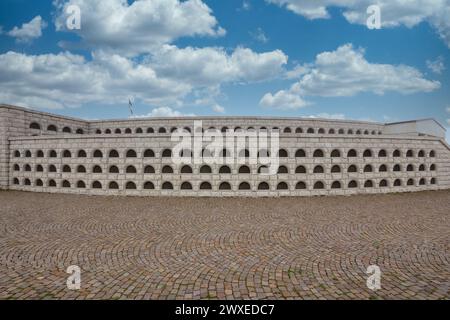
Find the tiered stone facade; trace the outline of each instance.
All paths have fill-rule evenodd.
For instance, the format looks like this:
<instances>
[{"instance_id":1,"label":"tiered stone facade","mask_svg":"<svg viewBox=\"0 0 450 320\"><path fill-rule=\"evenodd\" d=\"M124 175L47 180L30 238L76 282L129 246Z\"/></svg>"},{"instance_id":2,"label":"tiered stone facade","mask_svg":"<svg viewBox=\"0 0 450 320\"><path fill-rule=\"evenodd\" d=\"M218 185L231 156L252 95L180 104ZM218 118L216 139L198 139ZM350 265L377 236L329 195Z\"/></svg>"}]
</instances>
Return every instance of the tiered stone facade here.
<instances>
[{"instance_id":1,"label":"tiered stone facade","mask_svg":"<svg viewBox=\"0 0 450 320\"><path fill-rule=\"evenodd\" d=\"M406 124L388 124L335 120L290 118L220 117L137 119L102 121L87 121L63 117L10 106L0 106L0 130L2 134L0 149L0 183L2 188L40 192L56 192L104 195L181 196L286 196L345 195L363 193L379 193L445 189L450 188L450 147L444 142L445 129L434 121L421 122L420 130L410 133L412 125L408 125L407 133L402 131ZM185 164L175 165L169 153L177 142L171 141L171 132L177 128L193 132L194 120L202 120L204 130L213 129L226 131L278 129L280 133L278 154L279 166L278 173L273 175L258 174L262 165L243 163L221 164L191 164L188 157ZM247 146L246 150L250 153L258 151L256 146ZM234 150L237 154L243 150Z\"/></svg>"}]
</instances>

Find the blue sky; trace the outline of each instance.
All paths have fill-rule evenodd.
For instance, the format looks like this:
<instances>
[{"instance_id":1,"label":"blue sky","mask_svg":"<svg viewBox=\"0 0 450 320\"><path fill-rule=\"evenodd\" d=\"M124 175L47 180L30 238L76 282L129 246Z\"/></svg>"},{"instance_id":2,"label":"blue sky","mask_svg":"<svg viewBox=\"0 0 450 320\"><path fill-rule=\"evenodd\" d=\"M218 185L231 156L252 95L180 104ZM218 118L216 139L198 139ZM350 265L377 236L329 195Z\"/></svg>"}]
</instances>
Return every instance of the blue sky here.
<instances>
[{"instance_id":1,"label":"blue sky","mask_svg":"<svg viewBox=\"0 0 450 320\"><path fill-rule=\"evenodd\" d=\"M181 115L238 115L305 116L371 120L385 122L431 117L450 127L450 21L450 1L431 1L429 7L420 6L420 1L411 1L407 6L401 0L379 1L381 13L381 29L369 29L365 22L368 16L366 9L372 2L364 0L355 5L350 1L263 0L189 1L167 0L109 1L63 0L50 1L4 0L0 3L0 102L22 105L41 110L90 119L129 117L128 98L133 100L135 113L140 116ZM68 30L66 23L69 15L65 10L70 4L80 7L81 30Z\"/></svg>"}]
</instances>

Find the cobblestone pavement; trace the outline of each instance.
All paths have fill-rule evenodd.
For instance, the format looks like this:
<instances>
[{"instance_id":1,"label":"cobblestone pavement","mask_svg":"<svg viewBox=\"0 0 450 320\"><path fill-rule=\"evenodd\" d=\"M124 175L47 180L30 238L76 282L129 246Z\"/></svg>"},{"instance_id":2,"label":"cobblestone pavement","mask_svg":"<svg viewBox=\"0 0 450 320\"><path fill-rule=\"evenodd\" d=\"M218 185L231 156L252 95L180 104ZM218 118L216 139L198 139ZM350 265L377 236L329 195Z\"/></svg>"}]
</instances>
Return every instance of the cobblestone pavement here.
<instances>
[{"instance_id":1,"label":"cobblestone pavement","mask_svg":"<svg viewBox=\"0 0 450 320\"><path fill-rule=\"evenodd\" d=\"M0 298L5 299L180 299L231 299L235 298L266 299L450 299L450 280L450 191L343 197L257 199L241 198L220 199L208 198L148 198L96 197L13 192L0 192ZM381 290L371 291L366 286L366 269L371 263L381 267ZM78 265L82 270L80 291L68 290L66 286L68 265Z\"/></svg>"}]
</instances>

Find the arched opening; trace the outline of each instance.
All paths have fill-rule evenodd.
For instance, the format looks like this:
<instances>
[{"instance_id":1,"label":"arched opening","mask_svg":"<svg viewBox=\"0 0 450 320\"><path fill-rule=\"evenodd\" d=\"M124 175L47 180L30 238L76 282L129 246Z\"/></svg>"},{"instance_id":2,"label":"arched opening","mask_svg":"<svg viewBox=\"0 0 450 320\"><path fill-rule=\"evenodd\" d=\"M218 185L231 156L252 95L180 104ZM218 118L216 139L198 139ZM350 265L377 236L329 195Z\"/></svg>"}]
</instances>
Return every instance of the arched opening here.
<instances>
[{"instance_id":1,"label":"arched opening","mask_svg":"<svg viewBox=\"0 0 450 320\"><path fill-rule=\"evenodd\" d=\"M297 127L295 131L296 134L299 134L303 133L303 129L301 127Z\"/></svg>"},{"instance_id":2,"label":"arched opening","mask_svg":"<svg viewBox=\"0 0 450 320\"><path fill-rule=\"evenodd\" d=\"M95 150L93 153L93 157L96 158L102 158L103 156L103 155L102 151L98 150Z\"/></svg>"},{"instance_id":3,"label":"arched opening","mask_svg":"<svg viewBox=\"0 0 450 320\"><path fill-rule=\"evenodd\" d=\"M221 166L219 169L219 174L231 174L231 170L230 167L226 166Z\"/></svg>"},{"instance_id":4,"label":"arched opening","mask_svg":"<svg viewBox=\"0 0 450 320\"><path fill-rule=\"evenodd\" d=\"M407 186L414 186L414 179L408 179L407 184Z\"/></svg>"},{"instance_id":5,"label":"arched opening","mask_svg":"<svg viewBox=\"0 0 450 320\"><path fill-rule=\"evenodd\" d=\"M117 150L113 149L114 150L110 150L109 155L110 158L118 158L119 156L119 154Z\"/></svg>"},{"instance_id":6,"label":"arched opening","mask_svg":"<svg viewBox=\"0 0 450 320\"><path fill-rule=\"evenodd\" d=\"M117 166L113 165L111 167L110 165L109 172L110 173L119 173L119 168Z\"/></svg>"},{"instance_id":7,"label":"arched opening","mask_svg":"<svg viewBox=\"0 0 450 320\"><path fill-rule=\"evenodd\" d=\"M94 181L92 184L92 188L95 189L102 189L102 184L98 181Z\"/></svg>"},{"instance_id":8,"label":"arched opening","mask_svg":"<svg viewBox=\"0 0 450 320\"><path fill-rule=\"evenodd\" d=\"M238 170L239 174L250 174L250 168L248 166L244 165L238 168L240 169Z\"/></svg>"},{"instance_id":9,"label":"arched opening","mask_svg":"<svg viewBox=\"0 0 450 320\"><path fill-rule=\"evenodd\" d=\"M331 173L340 173L341 171L341 169L339 165L333 165L331 169Z\"/></svg>"},{"instance_id":10,"label":"arched opening","mask_svg":"<svg viewBox=\"0 0 450 320\"><path fill-rule=\"evenodd\" d=\"M231 190L231 185L227 182L222 182L219 186L219 190Z\"/></svg>"},{"instance_id":11,"label":"arched opening","mask_svg":"<svg viewBox=\"0 0 450 320\"><path fill-rule=\"evenodd\" d=\"M71 186L70 182L66 180L65 179L62 183L62 187L65 188L70 188Z\"/></svg>"},{"instance_id":12,"label":"arched opening","mask_svg":"<svg viewBox=\"0 0 450 320\"><path fill-rule=\"evenodd\" d=\"M65 173L70 173L71 171L71 170L70 166L66 165L64 165L63 168L63 170L61 170Z\"/></svg>"},{"instance_id":13,"label":"arched opening","mask_svg":"<svg viewBox=\"0 0 450 320\"><path fill-rule=\"evenodd\" d=\"M158 133L167 133L166 128L162 127L161 126L158 130Z\"/></svg>"},{"instance_id":14,"label":"arched opening","mask_svg":"<svg viewBox=\"0 0 450 320\"><path fill-rule=\"evenodd\" d=\"M264 165L263 165L259 167L257 171L258 174L267 174L269 171L268 167Z\"/></svg>"},{"instance_id":15,"label":"arched opening","mask_svg":"<svg viewBox=\"0 0 450 320\"><path fill-rule=\"evenodd\" d=\"M25 157L27 158L31 158L32 156L31 151L30 150L26 150L25 153Z\"/></svg>"},{"instance_id":16,"label":"arched opening","mask_svg":"<svg viewBox=\"0 0 450 320\"><path fill-rule=\"evenodd\" d=\"M138 127L138 128L135 129L135 133L138 134L142 134L143 133L143 129Z\"/></svg>"},{"instance_id":17,"label":"arched opening","mask_svg":"<svg viewBox=\"0 0 450 320\"><path fill-rule=\"evenodd\" d=\"M113 181L109 183L109 189L119 189L119 187L117 183L118 182Z\"/></svg>"},{"instance_id":18,"label":"arched opening","mask_svg":"<svg viewBox=\"0 0 450 320\"><path fill-rule=\"evenodd\" d=\"M126 173L129 174L135 174L137 173L137 169L132 165L130 165L126 167Z\"/></svg>"},{"instance_id":19,"label":"arched opening","mask_svg":"<svg viewBox=\"0 0 450 320\"><path fill-rule=\"evenodd\" d=\"M430 171L436 171L436 165L435 164L431 164L430 169Z\"/></svg>"},{"instance_id":20,"label":"arched opening","mask_svg":"<svg viewBox=\"0 0 450 320\"><path fill-rule=\"evenodd\" d=\"M92 170L93 173L102 173L102 169L99 165L95 165Z\"/></svg>"},{"instance_id":21,"label":"arched opening","mask_svg":"<svg viewBox=\"0 0 450 320\"><path fill-rule=\"evenodd\" d=\"M382 149L381 149L378 154L378 157L387 157L387 153L386 150Z\"/></svg>"},{"instance_id":22,"label":"arched opening","mask_svg":"<svg viewBox=\"0 0 450 320\"><path fill-rule=\"evenodd\" d=\"M169 149L165 149L164 151L163 149L162 156L162 157L167 158L167 157L171 157L172 155L172 151Z\"/></svg>"},{"instance_id":23,"label":"arched opening","mask_svg":"<svg viewBox=\"0 0 450 320\"><path fill-rule=\"evenodd\" d=\"M380 181L379 186L382 187L388 187L388 183L386 179L384 179Z\"/></svg>"},{"instance_id":24,"label":"arched opening","mask_svg":"<svg viewBox=\"0 0 450 320\"><path fill-rule=\"evenodd\" d=\"M425 154L424 150L420 150L418 153L418 157L425 157Z\"/></svg>"},{"instance_id":25,"label":"arched opening","mask_svg":"<svg viewBox=\"0 0 450 320\"><path fill-rule=\"evenodd\" d=\"M288 156L288 152L284 149L280 149L278 152L278 157L281 158L287 158Z\"/></svg>"},{"instance_id":26,"label":"arched opening","mask_svg":"<svg viewBox=\"0 0 450 320\"><path fill-rule=\"evenodd\" d=\"M165 165L167 166L163 166L162 171L163 174L172 174L173 172L173 168L171 166Z\"/></svg>"},{"instance_id":27,"label":"arched opening","mask_svg":"<svg viewBox=\"0 0 450 320\"><path fill-rule=\"evenodd\" d=\"M338 181L334 181L331 186L331 189L341 189L341 183Z\"/></svg>"},{"instance_id":28,"label":"arched opening","mask_svg":"<svg viewBox=\"0 0 450 320\"><path fill-rule=\"evenodd\" d=\"M413 157L414 156L413 151L414 150L407 150L406 155L406 157Z\"/></svg>"},{"instance_id":29,"label":"arched opening","mask_svg":"<svg viewBox=\"0 0 450 320\"><path fill-rule=\"evenodd\" d=\"M394 186L397 187L402 185L401 180L400 179L396 179L394 182Z\"/></svg>"},{"instance_id":30,"label":"arched opening","mask_svg":"<svg viewBox=\"0 0 450 320\"><path fill-rule=\"evenodd\" d=\"M47 127L47 131L50 131L57 132L57 127L54 125L50 125Z\"/></svg>"},{"instance_id":31,"label":"arched opening","mask_svg":"<svg viewBox=\"0 0 450 320\"><path fill-rule=\"evenodd\" d=\"M435 157L436 156L436 152L433 150L431 150L429 156L431 157Z\"/></svg>"},{"instance_id":32,"label":"arched opening","mask_svg":"<svg viewBox=\"0 0 450 320\"><path fill-rule=\"evenodd\" d=\"M320 149L316 149L313 154L313 157L324 157L324 152Z\"/></svg>"},{"instance_id":33,"label":"arched opening","mask_svg":"<svg viewBox=\"0 0 450 320\"><path fill-rule=\"evenodd\" d=\"M147 158L151 158L155 157L155 154L153 150L151 149L146 149L144 152L144 157Z\"/></svg>"},{"instance_id":34,"label":"arched opening","mask_svg":"<svg viewBox=\"0 0 450 320\"><path fill-rule=\"evenodd\" d=\"M52 165L49 165L48 170L48 172L53 172L51 173L56 172L57 172L56 166Z\"/></svg>"},{"instance_id":35,"label":"arched opening","mask_svg":"<svg viewBox=\"0 0 450 320\"><path fill-rule=\"evenodd\" d=\"M84 134L84 130L80 128L76 130L76 134Z\"/></svg>"},{"instance_id":36,"label":"arched opening","mask_svg":"<svg viewBox=\"0 0 450 320\"><path fill-rule=\"evenodd\" d=\"M313 172L314 173L318 174L323 173L324 173L324 168L320 165L318 165L314 167Z\"/></svg>"},{"instance_id":37,"label":"arched opening","mask_svg":"<svg viewBox=\"0 0 450 320\"><path fill-rule=\"evenodd\" d=\"M296 188L298 190L302 190L307 188L306 183L302 181L301 181L297 182L295 189Z\"/></svg>"},{"instance_id":38,"label":"arched opening","mask_svg":"<svg viewBox=\"0 0 450 320\"><path fill-rule=\"evenodd\" d=\"M350 149L347 154L347 157L357 157L357 153L355 149Z\"/></svg>"},{"instance_id":39,"label":"arched opening","mask_svg":"<svg viewBox=\"0 0 450 320\"><path fill-rule=\"evenodd\" d=\"M111 134L111 130L110 129L106 129L105 132L105 134Z\"/></svg>"},{"instance_id":40,"label":"arched opening","mask_svg":"<svg viewBox=\"0 0 450 320\"><path fill-rule=\"evenodd\" d=\"M136 188L136 184L134 182L130 181L126 183L126 187L125 188L129 190L135 190Z\"/></svg>"},{"instance_id":41,"label":"arched opening","mask_svg":"<svg viewBox=\"0 0 450 320\"><path fill-rule=\"evenodd\" d=\"M103 132L99 129L98 129L94 132L97 134L101 134Z\"/></svg>"},{"instance_id":42,"label":"arched opening","mask_svg":"<svg viewBox=\"0 0 450 320\"><path fill-rule=\"evenodd\" d=\"M365 166L363 171L366 173L369 172L373 172L373 167L371 165L367 165Z\"/></svg>"},{"instance_id":43,"label":"arched opening","mask_svg":"<svg viewBox=\"0 0 450 320\"><path fill-rule=\"evenodd\" d=\"M250 184L246 182L242 182L241 184L240 182L238 189L241 190L249 190L251 189Z\"/></svg>"},{"instance_id":44,"label":"arched opening","mask_svg":"<svg viewBox=\"0 0 450 320\"><path fill-rule=\"evenodd\" d=\"M325 134L325 129L321 128L319 128L318 133L321 134Z\"/></svg>"},{"instance_id":45,"label":"arched opening","mask_svg":"<svg viewBox=\"0 0 450 320\"><path fill-rule=\"evenodd\" d=\"M366 182L365 180L364 187L367 188L372 188L373 186L373 181L371 180L367 180Z\"/></svg>"},{"instance_id":46,"label":"arched opening","mask_svg":"<svg viewBox=\"0 0 450 320\"><path fill-rule=\"evenodd\" d=\"M422 163L419 167L419 171L425 171L425 165L423 164Z\"/></svg>"},{"instance_id":47,"label":"arched opening","mask_svg":"<svg viewBox=\"0 0 450 320\"><path fill-rule=\"evenodd\" d=\"M51 187L56 187L56 183L54 179L53 181L52 179L48 181L48 186Z\"/></svg>"},{"instance_id":48,"label":"arched opening","mask_svg":"<svg viewBox=\"0 0 450 320\"><path fill-rule=\"evenodd\" d=\"M332 149L331 156L332 157L340 157L341 155L340 151L338 149L334 149L333 151Z\"/></svg>"},{"instance_id":49,"label":"arched opening","mask_svg":"<svg viewBox=\"0 0 450 320\"><path fill-rule=\"evenodd\" d=\"M207 165L203 165L202 167L201 165L200 172L202 174L208 174L212 173L211 167Z\"/></svg>"},{"instance_id":50,"label":"arched opening","mask_svg":"<svg viewBox=\"0 0 450 320\"><path fill-rule=\"evenodd\" d=\"M430 183L431 185L435 185L437 182L436 178L431 178Z\"/></svg>"},{"instance_id":51,"label":"arched opening","mask_svg":"<svg viewBox=\"0 0 450 320\"><path fill-rule=\"evenodd\" d=\"M289 188L287 183L285 182L280 182L279 184L278 182L277 189L278 190L288 190Z\"/></svg>"},{"instance_id":52,"label":"arched opening","mask_svg":"<svg viewBox=\"0 0 450 320\"><path fill-rule=\"evenodd\" d=\"M40 124L36 123L37 122L32 122L29 127L31 129L40 130L41 128Z\"/></svg>"},{"instance_id":53,"label":"arched opening","mask_svg":"<svg viewBox=\"0 0 450 320\"><path fill-rule=\"evenodd\" d=\"M19 151L17 150L15 150L14 155L16 158L19 158L21 155Z\"/></svg>"},{"instance_id":54,"label":"arched opening","mask_svg":"<svg viewBox=\"0 0 450 320\"><path fill-rule=\"evenodd\" d=\"M181 185L180 189L183 190L192 190L192 186L191 183L187 182L183 182Z\"/></svg>"},{"instance_id":55,"label":"arched opening","mask_svg":"<svg viewBox=\"0 0 450 320\"><path fill-rule=\"evenodd\" d=\"M393 157L401 157L401 153L400 150L396 149L398 150L394 150L393 155Z\"/></svg>"},{"instance_id":56,"label":"arched opening","mask_svg":"<svg viewBox=\"0 0 450 320\"><path fill-rule=\"evenodd\" d=\"M380 172L387 172L387 166L383 164L381 166L380 164L379 171Z\"/></svg>"},{"instance_id":57,"label":"arched opening","mask_svg":"<svg viewBox=\"0 0 450 320\"><path fill-rule=\"evenodd\" d=\"M289 172L288 173L288 168L285 166L279 166L277 172L277 174L288 174Z\"/></svg>"},{"instance_id":58,"label":"arched opening","mask_svg":"<svg viewBox=\"0 0 450 320\"><path fill-rule=\"evenodd\" d=\"M147 128L146 132L149 133L154 133L154 129L150 127L148 128Z\"/></svg>"},{"instance_id":59,"label":"arched opening","mask_svg":"<svg viewBox=\"0 0 450 320\"><path fill-rule=\"evenodd\" d=\"M77 168L77 172L80 173L86 173L86 169L83 165L79 165Z\"/></svg>"},{"instance_id":60,"label":"arched opening","mask_svg":"<svg viewBox=\"0 0 450 320\"><path fill-rule=\"evenodd\" d=\"M131 128L126 128L125 130L125 134L131 134L132 132Z\"/></svg>"},{"instance_id":61,"label":"arched opening","mask_svg":"<svg viewBox=\"0 0 450 320\"><path fill-rule=\"evenodd\" d=\"M126 157L129 158L136 158L137 156L137 154L135 150L131 149L126 152Z\"/></svg>"},{"instance_id":62,"label":"arched opening","mask_svg":"<svg viewBox=\"0 0 450 320\"><path fill-rule=\"evenodd\" d=\"M372 157L372 151L368 149L366 149L363 154L363 157Z\"/></svg>"},{"instance_id":63,"label":"arched opening","mask_svg":"<svg viewBox=\"0 0 450 320\"><path fill-rule=\"evenodd\" d=\"M331 128L330 130L329 128L328 134L335 134L335 130Z\"/></svg>"},{"instance_id":64,"label":"arched opening","mask_svg":"<svg viewBox=\"0 0 450 320\"><path fill-rule=\"evenodd\" d=\"M50 150L49 153L49 157L52 158L56 158L57 156L57 154L55 150Z\"/></svg>"},{"instance_id":65,"label":"arched opening","mask_svg":"<svg viewBox=\"0 0 450 320\"><path fill-rule=\"evenodd\" d=\"M421 178L419 182L419 185L426 185L426 180L423 178Z\"/></svg>"},{"instance_id":66,"label":"arched opening","mask_svg":"<svg viewBox=\"0 0 450 320\"><path fill-rule=\"evenodd\" d=\"M153 166L149 165L148 165L144 167L144 173L147 174L154 174L155 172L155 170Z\"/></svg>"},{"instance_id":67,"label":"arched opening","mask_svg":"<svg viewBox=\"0 0 450 320\"><path fill-rule=\"evenodd\" d=\"M184 165L181 169L181 173L184 174L192 174L193 172L192 168L188 165Z\"/></svg>"},{"instance_id":68,"label":"arched opening","mask_svg":"<svg viewBox=\"0 0 450 320\"><path fill-rule=\"evenodd\" d=\"M77 157L78 156L80 158L85 158L87 157L87 153L83 150L79 150L78 153Z\"/></svg>"},{"instance_id":69,"label":"arched opening","mask_svg":"<svg viewBox=\"0 0 450 320\"><path fill-rule=\"evenodd\" d=\"M63 157L66 158L71 158L72 156L71 152L68 150L64 150L63 153Z\"/></svg>"},{"instance_id":70,"label":"arched opening","mask_svg":"<svg viewBox=\"0 0 450 320\"><path fill-rule=\"evenodd\" d=\"M283 132L286 133L291 133L292 131L289 127L285 127L287 128L284 128Z\"/></svg>"},{"instance_id":71,"label":"arched opening","mask_svg":"<svg viewBox=\"0 0 450 320\"><path fill-rule=\"evenodd\" d=\"M41 150L37 150L36 155L36 157L41 158L45 157L44 156L44 152Z\"/></svg>"},{"instance_id":72,"label":"arched opening","mask_svg":"<svg viewBox=\"0 0 450 320\"><path fill-rule=\"evenodd\" d=\"M64 127L62 130L62 132L67 133L71 133L72 131L73 130L69 127Z\"/></svg>"},{"instance_id":73,"label":"arched opening","mask_svg":"<svg viewBox=\"0 0 450 320\"><path fill-rule=\"evenodd\" d=\"M410 163L407 167L407 171L410 172L414 171L414 166L411 164Z\"/></svg>"},{"instance_id":74,"label":"arched opening","mask_svg":"<svg viewBox=\"0 0 450 320\"><path fill-rule=\"evenodd\" d=\"M208 182L202 182L200 185L199 189L202 190L211 190L212 188L211 184Z\"/></svg>"},{"instance_id":75,"label":"arched opening","mask_svg":"<svg viewBox=\"0 0 450 320\"><path fill-rule=\"evenodd\" d=\"M353 180L351 180L348 184L348 188L357 188L358 186L358 185L357 181Z\"/></svg>"},{"instance_id":76,"label":"arched opening","mask_svg":"<svg viewBox=\"0 0 450 320\"><path fill-rule=\"evenodd\" d=\"M394 164L393 171L396 172L400 172L401 171L401 167L400 164L396 164L395 166Z\"/></svg>"},{"instance_id":77,"label":"arched opening","mask_svg":"<svg viewBox=\"0 0 450 320\"><path fill-rule=\"evenodd\" d=\"M306 153L305 150L301 149L298 149L295 154L295 157L298 158L302 158L306 157Z\"/></svg>"},{"instance_id":78,"label":"arched opening","mask_svg":"<svg viewBox=\"0 0 450 320\"><path fill-rule=\"evenodd\" d=\"M250 157L250 153L248 149L244 149L240 150L238 154L240 158L248 158Z\"/></svg>"},{"instance_id":79,"label":"arched opening","mask_svg":"<svg viewBox=\"0 0 450 320\"><path fill-rule=\"evenodd\" d=\"M19 185L20 183L18 178L14 178L13 180L13 184L15 185Z\"/></svg>"},{"instance_id":80,"label":"arched opening","mask_svg":"<svg viewBox=\"0 0 450 320\"><path fill-rule=\"evenodd\" d=\"M298 174L306 174L306 167L301 165L299 166L297 166L296 169L295 173Z\"/></svg>"},{"instance_id":81,"label":"arched opening","mask_svg":"<svg viewBox=\"0 0 450 320\"><path fill-rule=\"evenodd\" d=\"M20 168L18 164L15 164L14 167L14 171L20 171Z\"/></svg>"},{"instance_id":82,"label":"arched opening","mask_svg":"<svg viewBox=\"0 0 450 320\"><path fill-rule=\"evenodd\" d=\"M308 128L307 131L308 134L314 134L315 132L314 128Z\"/></svg>"},{"instance_id":83,"label":"arched opening","mask_svg":"<svg viewBox=\"0 0 450 320\"><path fill-rule=\"evenodd\" d=\"M36 167L36 171L39 172L43 172L44 170L43 171L43 166L41 165L37 165Z\"/></svg>"},{"instance_id":84,"label":"arched opening","mask_svg":"<svg viewBox=\"0 0 450 320\"><path fill-rule=\"evenodd\" d=\"M315 189L324 189L325 187L323 182L319 181L315 182L315 183L313 187Z\"/></svg>"},{"instance_id":85,"label":"arched opening","mask_svg":"<svg viewBox=\"0 0 450 320\"><path fill-rule=\"evenodd\" d=\"M153 183L149 181L148 181L144 183L143 188L144 189L148 189L146 190L151 189L155 189L155 187Z\"/></svg>"},{"instance_id":86,"label":"arched opening","mask_svg":"<svg viewBox=\"0 0 450 320\"><path fill-rule=\"evenodd\" d=\"M41 187L43 186L43 181L40 179L36 179L35 184L36 186Z\"/></svg>"},{"instance_id":87,"label":"arched opening","mask_svg":"<svg viewBox=\"0 0 450 320\"><path fill-rule=\"evenodd\" d=\"M28 164L27 163L24 167L24 171L29 172L31 171L31 166Z\"/></svg>"},{"instance_id":88,"label":"arched opening","mask_svg":"<svg viewBox=\"0 0 450 320\"><path fill-rule=\"evenodd\" d=\"M269 184L266 182L261 182L260 184L259 182L258 189L259 190L269 190L270 188Z\"/></svg>"}]
</instances>

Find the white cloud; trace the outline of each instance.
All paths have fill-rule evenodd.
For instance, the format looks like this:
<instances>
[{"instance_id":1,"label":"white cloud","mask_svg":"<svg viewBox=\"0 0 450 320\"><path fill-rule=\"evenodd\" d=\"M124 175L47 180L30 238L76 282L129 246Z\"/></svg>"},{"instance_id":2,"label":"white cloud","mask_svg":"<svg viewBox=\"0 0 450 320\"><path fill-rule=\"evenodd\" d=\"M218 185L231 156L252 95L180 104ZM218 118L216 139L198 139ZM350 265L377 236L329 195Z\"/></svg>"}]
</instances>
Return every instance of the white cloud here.
<instances>
[{"instance_id":1,"label":"white cloud","mask_svg":"<svg viewBox=\"0 0 450 320\"><path fill-rule=\"evenodd\" d=\"M299 95L290 93L289 91L280 90L273 95L270 93L265 94L260 101L260 105L266 107L270 107L276 109L286 110L291 109L296 109L304 107L308 105L308 103L302 99Z\"/></svg>"},{"instance_id":2,"label":"white cloud","mask_svg":"<svg viewBox=\"0 0 450 320\"><path fill-rule=\"evenodd\" d=\"M231 55L219 48L188 48L182 49L167 45L151 56L139 62L119 55L101 51L97 51L92 54L92 60L88 61L82 56L66 52L58 54L29 55L14 52L0 53L0 101L29 107L50 108L74 107L88 103L114 104L127 103L129 95L141 102L157 106L179 106L187 95L195 92L199 93L198 100L210 99L210 106L214 104L213 96L219 96L220 86L225 83L261 81L274 77L281 72L288 58L280 51L256 53L249 49L237 48Z\"/></svg>"},{"instance_id":3,"label":"white cloud","mask_svg":"<svg viewBox=\"0 0 450 320\"><path fill-rule=\"evenodd\" d=\"M134 118L138 118L155 117L177 117L192 116L196 116L193 114L184 114L180 112L169 107L160 107L156 108L153 108L151 112L145 115L140 115L132 117Z\"/></svg>"},{"instance_id":4,"label":"white cloud","mask_svg":"<svg viewBox=\"0 0 450 320\"><path fill-rule=\"evenodd\" d=\"M165 76L182 80L185 80L197 85L205 85L209 86L225 82L250 82L267 80L277 76L283 71L283 67L287 62L288 57L280 50L262 53L256 53L250 49L238 47L231 54L227 54L223 49L211 47L201 48L195 48L189 47L180 49L172 45L166 45L152 55L149 59L159 74Z\"/></svg>"},{"instance_id":5,"label":"white cloud","mask_svg":"<svg viewBox=\"0 0 450 320\"><path fill-rule=\"evenodd\" d=\"M216 105L213 105L212 110L217 113L225 113L225 108L218 104L214 104Z\"/></svg>"},{"instance_id":6,"label":"white cloud","mask_svg":"<svg viewBox=\"0 0 450 320\"><path fill-rule=\"evenodd\" d=\"M66 23L67 15L64 9L69 5L78 5L81 11L81 30L74 30L83 40L86 45L94 49L112 50L116 53L131 55L150 52L162 44L170 43L177 38L189 36L221 36L225 34L225 30L220 27L210 8L200 0L189 0L185 1L173 0L137 0L130 4L124 0L110 0L106 1L94 0L54 0L57 13L55 24L57 30L62 31L66 30Z\"/></svg>"},{"instance_id":7,"label":"white cloud","mask_svg":"<svg viewBox=\"0 0 450 320\"><path fill-rule=\"evenodd\" d=\"M247 11L251 9L251 4L249 0L244 0L242 3L241 10L243 10Z\"/></svg>"},{"instance_id":8,"label":"white cloud","mask_svg":"<svg viewBox=\"0 0 450 320\"><path fill-rule=\"evenodd\" d=\"M368 17L366 10L371 5L376 4L380 6L382 27L396 27L402 25L410 28L415 26L424 21L428 22L436 29L440 36L450 48L450 0L378 0L374 2L373 0L317 0L313 1L307 0L265 0L268 2L283 6L295 13L303 16L309 19L324 19L331 18L328 9L331 7L339 7L344 9L343 14L347 21L351 23L365 25Z\"/></svg>"},{"instance_id":9,"label":"white cloud","mask_svg":"<svg viewBox=\"0 0 450 320\"><path fill-rule=\"evenodd\" d=\"M433 73L437 74L441 74L445 69L444 60L442 56L440 56L435 60L434 61L428 60L426 62L427 68L431 70Z\"/></svg>"},{"instance_id":10,"label":"white cloud","mask_svg":"<svg viewBox=\"0 0 450 320\"><path fill-rule=\"evenodd\" d=\"M258 27L256 31L254 32L250 32L250 35L257 41L263 43L267 43L269 40L269 38L267 37L262 29L263 28Z\"/></svg>"},{"instance_id":11,"label":"white cloud","mask_svg":"<svg viewBox=\"0 0 450 320\"><path fill-rule=\"evenodd\" d=\"M447 113L450 113L450 107L447 107L446 109Z\"/></svg>"},{"instance_id":12,"label":"white cloud","mask_svg":"<svg viewBox=\"0 0 450 320\"><path fill-rule=\"evenodd\" d=\"M327 119L331 119L342 120L346 119L345 115L343 114L334 114L324 113L320 113L316 115L311 115L306 117L308 118L312 118Z\"/></svg>"},{"instance_id":13,"label":"white cloud","mask_svg":"<svg viewBox=\"0 0 450 320\"><path fill-rule=\"evenodd\" d=\"M317 55L314 64L310 65L310 69L295 83L287 90L282 90L273 95L268 93L261 99L260 104L264 106L276 107L283 102L301 106L300 102L306 96L336 97L345 96L352 96L364 92L369 92L380 95L389 92L396 92L404 94L419 92L429 92L440 88L440 82L428 80L415 68L408 66L370 63L364 57L364 51L355 49L351 44L346 44L331 52L324 52Z\"/></svg>"},{"instance_id":14,"label":"white cloud","mask_svg":"<svg viewBox=\"0 0 450 320\"><path fill-rule=\"evenodd\" d=\"M47 27L47 23L39 16L35 16L30 22L22 24L22 27L15 27L5 34L15 38L19 42L29 42L42 36L42 30Z\"/></svg>"}]
</instances>

